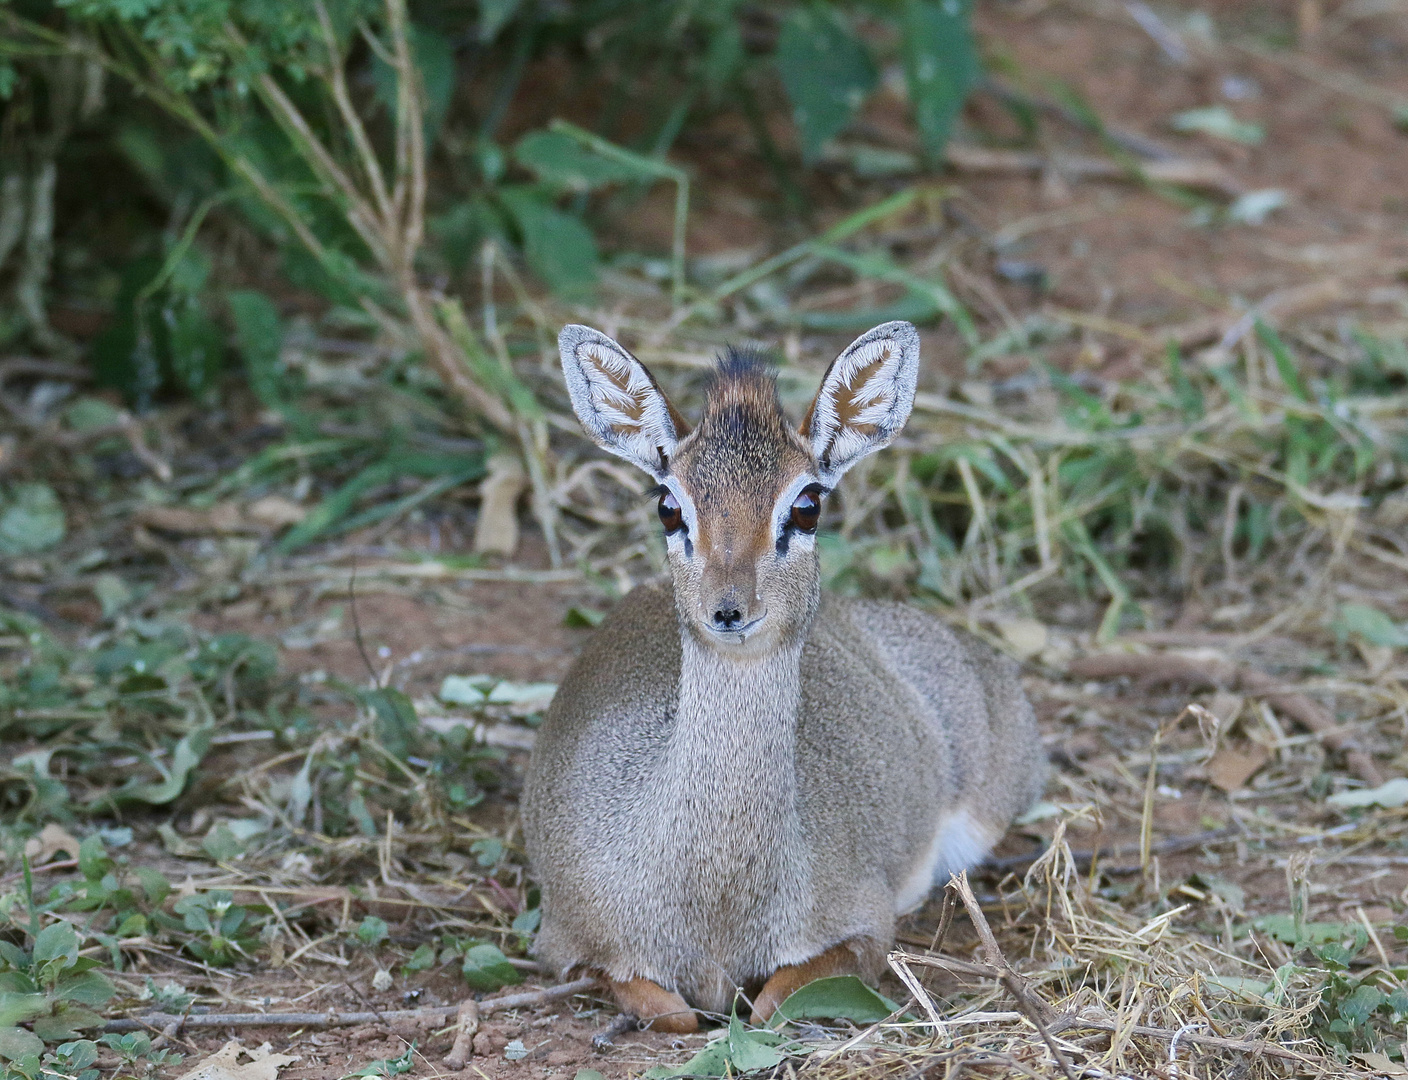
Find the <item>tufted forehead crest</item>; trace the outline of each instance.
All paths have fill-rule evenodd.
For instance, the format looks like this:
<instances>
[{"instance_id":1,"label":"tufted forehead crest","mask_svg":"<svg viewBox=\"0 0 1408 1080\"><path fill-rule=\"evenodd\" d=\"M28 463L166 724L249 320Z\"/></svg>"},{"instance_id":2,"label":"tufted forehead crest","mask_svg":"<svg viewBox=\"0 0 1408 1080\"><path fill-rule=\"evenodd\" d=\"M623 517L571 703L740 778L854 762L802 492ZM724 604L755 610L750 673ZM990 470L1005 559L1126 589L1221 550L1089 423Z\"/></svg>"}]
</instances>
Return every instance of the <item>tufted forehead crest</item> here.
<instances>
[{"instance_id":1,"label":"tufted forehead crest","mask_svg":"<svg viewBox=\"0 0 1408 1080\"><path fill-rule=\"evenodd\" d=\"M765 357L756 351L729 347L719 362L707 391L700 427L707 425L714 429L737 427L740 435L749 430L765 435L783 431L788 427L778 396L775 370Z\"/></svg>"}]
</instances>

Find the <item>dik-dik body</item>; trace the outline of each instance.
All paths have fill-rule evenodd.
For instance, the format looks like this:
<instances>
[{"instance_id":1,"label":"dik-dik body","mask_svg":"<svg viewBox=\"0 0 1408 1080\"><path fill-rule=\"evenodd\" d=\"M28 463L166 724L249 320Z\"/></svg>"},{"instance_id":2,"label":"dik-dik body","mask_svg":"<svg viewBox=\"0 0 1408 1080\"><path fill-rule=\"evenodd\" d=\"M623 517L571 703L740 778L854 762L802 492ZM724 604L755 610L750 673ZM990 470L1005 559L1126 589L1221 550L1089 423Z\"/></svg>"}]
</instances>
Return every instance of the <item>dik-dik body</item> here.
<instances>
[{"instance_id":1,"label":"dik-dik body","mask_svg":"<svg viewBox=\"0 0 1408 1080\"><path fill-rule=\"evenodd\" d=\"M528 853L543 894L537 953L551 969L597 971L609 982L621 1007L662 1030L693 1031L698 1010L727 1014L738 987L753 994L754 1021L766 1019L794 988L825 974L879 975L897 916L922 904L935 881L978 861L1042 790L1046 763L1016 665L925 614L903 605L830 596L821 591L815 536L825 498L850 466L894 439L910 414L919 360L919 336L910 324L892 321L861 336L832 363L799 430L785 418L766 368L732 352L719 366L698 426L691 431L643 365L613 340L585 326L567 326L559 338L565 377L578 418L597 443L654 476L673 584L637 587L602 623L566 677L539 732L522 805Z\"/></svg>"}]
</instances>

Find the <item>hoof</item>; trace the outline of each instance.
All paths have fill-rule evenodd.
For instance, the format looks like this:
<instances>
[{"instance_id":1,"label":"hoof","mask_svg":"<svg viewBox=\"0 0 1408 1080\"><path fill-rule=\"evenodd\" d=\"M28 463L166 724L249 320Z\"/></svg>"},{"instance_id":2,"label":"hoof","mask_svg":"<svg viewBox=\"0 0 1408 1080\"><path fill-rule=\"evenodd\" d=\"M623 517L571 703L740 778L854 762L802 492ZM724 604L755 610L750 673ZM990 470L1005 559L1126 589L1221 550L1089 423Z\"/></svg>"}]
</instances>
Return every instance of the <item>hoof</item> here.
<instances>
[{"instance_id":1,"label":"hoof","mask_svg":"<svg viewBox=\"0 0 1408 1080\"><path fill-rule=\"evenodd\" d=\"M665 989L649 979L639 978L626 981L606 980L618 1005L622 1012L637 1017L644 1029L674 1034L691 1034L698 1031L699 1023L696 1014L679 994Z\"/></svg>"}]
</instances>

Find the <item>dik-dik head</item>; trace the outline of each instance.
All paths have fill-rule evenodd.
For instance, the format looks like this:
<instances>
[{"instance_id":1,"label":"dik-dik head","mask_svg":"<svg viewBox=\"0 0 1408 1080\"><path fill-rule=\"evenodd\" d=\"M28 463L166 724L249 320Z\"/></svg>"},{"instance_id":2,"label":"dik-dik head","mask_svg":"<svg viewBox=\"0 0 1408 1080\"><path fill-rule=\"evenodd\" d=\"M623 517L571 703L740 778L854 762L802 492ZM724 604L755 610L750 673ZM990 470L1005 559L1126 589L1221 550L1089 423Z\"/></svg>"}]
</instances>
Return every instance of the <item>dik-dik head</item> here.
<instances>
[{"instance_id":1,"label":"dik-dik head","mask_svg":"<svg viewBox=\"0 0 1408 1080\"><path fill-rule=\"evenodd\" d=\"M862 335L832 362L799 429L786 420L771 373L755 357L731 350L718 366L698 425L692 432L643 364L612 339L583 325L567 325L558 340L567 384L577 416L597 444L648 472L657 481L658 515L664 528L679 615L696 639L741 656L762 654L803 634L815 613L821 586L815 538L824 499L851 465L892 441L908 419L914 397L919 357L919 335L908 322L889 322Z\"/></svg>"}]
</instances>

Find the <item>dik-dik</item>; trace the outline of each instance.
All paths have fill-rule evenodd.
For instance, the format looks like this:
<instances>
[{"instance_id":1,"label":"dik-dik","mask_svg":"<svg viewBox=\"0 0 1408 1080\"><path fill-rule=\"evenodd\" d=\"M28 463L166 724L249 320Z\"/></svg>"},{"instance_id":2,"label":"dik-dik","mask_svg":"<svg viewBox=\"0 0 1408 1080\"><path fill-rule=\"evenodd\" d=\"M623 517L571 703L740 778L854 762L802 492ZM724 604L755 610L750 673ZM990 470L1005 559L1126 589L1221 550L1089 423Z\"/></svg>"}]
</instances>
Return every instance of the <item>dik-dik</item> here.
<instances>
[{"instance_id":1,"label":"dik-dik","mask_svg":"<svg viewBox=\"0 0 1408 1080\"><path fill-rule=\"evenodd\" d=\"M537 953L551 970L597 972L624 1011L667 1031L695 1031L698 1011L727 1014L738 987L752 994L754 1023L766 1020L790 992L816 977L853 973L874 981L892 942L896 917L921 905L935 882L979 861L1042 789L1047 766L1017 666L927 614L902 605L823 594L815 538L826 498L851 465L894 440L911 412L919 360L919 334L906 322L889 322L862 335L831 364L799 428L785 417L769 370L753 356L732 351L718 365L698 425L692 430L644 365L612 339L586 326L568 325L559 336L561 359L574 410L595 442L653 476L673 584L634 588L599 627L563 682L538 735L523 800L526 846L543 895Z\"/></svg>"}]
</instances>

